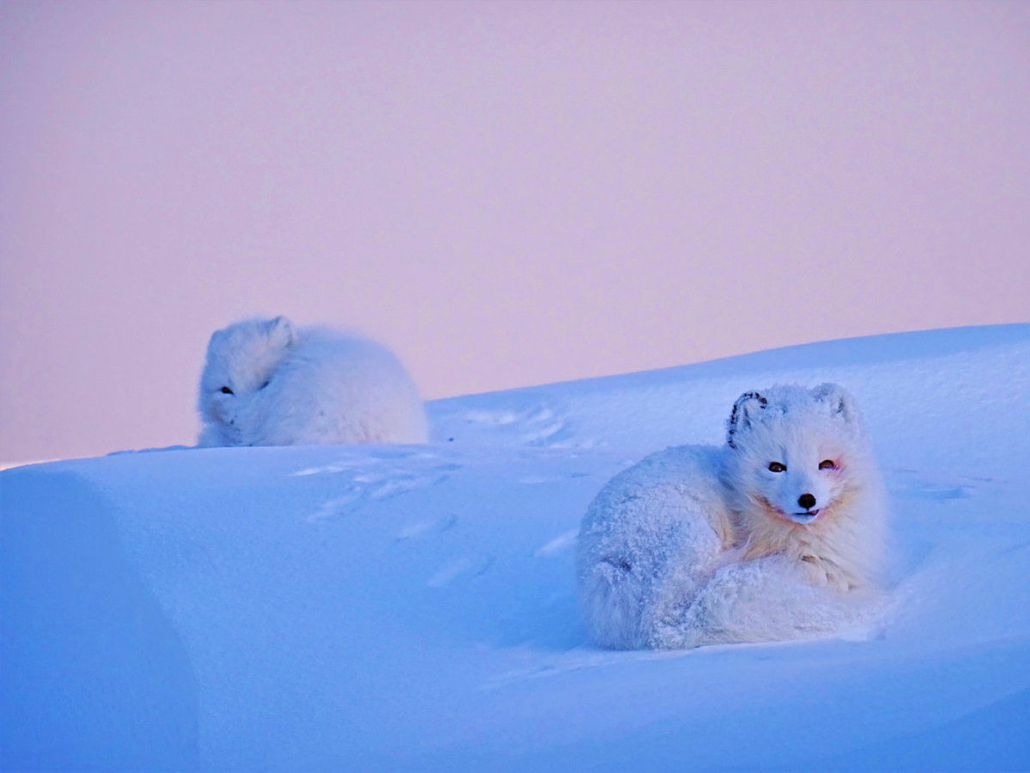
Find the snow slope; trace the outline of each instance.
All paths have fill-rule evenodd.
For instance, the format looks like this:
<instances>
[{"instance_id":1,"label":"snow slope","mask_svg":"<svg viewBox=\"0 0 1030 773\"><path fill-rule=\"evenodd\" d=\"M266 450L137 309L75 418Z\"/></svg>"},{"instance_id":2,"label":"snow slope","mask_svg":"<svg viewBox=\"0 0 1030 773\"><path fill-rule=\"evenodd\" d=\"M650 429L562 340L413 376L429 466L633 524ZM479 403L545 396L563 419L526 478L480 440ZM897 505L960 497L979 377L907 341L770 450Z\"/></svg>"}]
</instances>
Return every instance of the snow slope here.
<instances>
[{"instance_id":1,"label":"snow slope","mask_svg":"<svg viewBox=\"0 0 1030 773\"><path fill-rule=\"evenodd\" d=\"M51 463L0 472L2 504L0 627L0 764L4 769L137 768L169 769L668 770L1007 770L1030 769L1030 563L1030 324L883 336L794 347L679 368L438 401L430 405L435 441L429 446L187 449ZM831 380L845 384L862 404L894 497L900 575L890 613L871 639L705 648L686 652L607 652L587 643L576 617L572 565L574 536L587 503L609 477L654 449L686 442L721 442L725 416L739 392L789 380L811 384Z\"/></svg>"}]
</instances>

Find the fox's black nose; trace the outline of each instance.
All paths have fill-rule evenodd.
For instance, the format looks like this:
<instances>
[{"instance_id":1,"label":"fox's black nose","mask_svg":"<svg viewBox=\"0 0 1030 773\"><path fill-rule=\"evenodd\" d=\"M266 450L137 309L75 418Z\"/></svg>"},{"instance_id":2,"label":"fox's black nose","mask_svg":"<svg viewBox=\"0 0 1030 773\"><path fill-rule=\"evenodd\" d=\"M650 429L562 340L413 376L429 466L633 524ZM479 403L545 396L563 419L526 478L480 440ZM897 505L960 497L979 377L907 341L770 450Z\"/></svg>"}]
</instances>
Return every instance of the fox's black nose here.
<instances>
[{"instance_id":1,"label":"fox's black nose","mask_svg":"<svg viewBox=\"0 0 1030 773\"><path fill-rule=\"evenodd\" d=\"M811 509L816 503L816 499L811 493L806 493L799 496L798 503L803 509Z\"/></svg>"}]
</instances>

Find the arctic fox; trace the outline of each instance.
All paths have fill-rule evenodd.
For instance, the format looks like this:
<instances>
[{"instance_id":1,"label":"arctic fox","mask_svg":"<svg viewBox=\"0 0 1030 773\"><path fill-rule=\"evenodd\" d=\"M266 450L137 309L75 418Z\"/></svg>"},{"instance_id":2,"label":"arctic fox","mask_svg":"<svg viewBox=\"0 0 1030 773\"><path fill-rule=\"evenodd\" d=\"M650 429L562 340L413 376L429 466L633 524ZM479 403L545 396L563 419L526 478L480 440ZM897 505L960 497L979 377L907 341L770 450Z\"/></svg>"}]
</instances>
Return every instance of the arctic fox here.
<instances>
[{"instance_id":1,"label":"arctic fox","mask_svg":"<svg viewBox=\"0 0 1030 773\"><path fill-rule=\"evenodd\" d=\"M578 592L587 629L597 643L612 648L673 648L715 643L791 639L837 631L859 622L873 606L884 552L886 505L881 479L852 396L836 384L823 384L811 390L792 385L743 394L731 408L725 446L682 446L655 453L612 479L590 504L577 543Z\"/></svg>"},{"instance_id":2,"label":"arctic fox","mask_svg":"<svg viewBox=\"0 0 1030 773\"><path fill-rule=\"evenodd\" d=\"M204 370L200 381L198 406L203 426L197 444L201 446L246 446L347 443L427 443L427 421L424 406L408 373L390 351L370 341L315 327L296 328L283 316L268 320L245 320L214 332L209 342Z\"/></svg>"}]
</instances>

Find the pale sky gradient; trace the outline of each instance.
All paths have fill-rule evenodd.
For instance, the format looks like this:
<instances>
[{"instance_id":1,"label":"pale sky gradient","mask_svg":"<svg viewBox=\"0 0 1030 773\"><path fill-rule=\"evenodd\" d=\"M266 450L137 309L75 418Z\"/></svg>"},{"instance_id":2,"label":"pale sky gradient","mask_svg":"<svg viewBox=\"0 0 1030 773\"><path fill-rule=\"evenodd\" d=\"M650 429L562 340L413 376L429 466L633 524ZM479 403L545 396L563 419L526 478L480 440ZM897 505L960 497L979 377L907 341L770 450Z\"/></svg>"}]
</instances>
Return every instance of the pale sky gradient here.
<instances>
[{"instance_id":1,"label":"pale sky gradient","mask_svg":"<svg viewBox=\"0 0 1030 773\"><path fill-rule=\"evenodd\" d=\"M396 348L429 398L680 364L781 345L872 333L1030 320L1030 3L1022 2L231 2L5 2L0 16L0 461L39 459L195 441L195 386L209 333L234 319L263 312L360 329Z\"/></svg>"}]
</instances>

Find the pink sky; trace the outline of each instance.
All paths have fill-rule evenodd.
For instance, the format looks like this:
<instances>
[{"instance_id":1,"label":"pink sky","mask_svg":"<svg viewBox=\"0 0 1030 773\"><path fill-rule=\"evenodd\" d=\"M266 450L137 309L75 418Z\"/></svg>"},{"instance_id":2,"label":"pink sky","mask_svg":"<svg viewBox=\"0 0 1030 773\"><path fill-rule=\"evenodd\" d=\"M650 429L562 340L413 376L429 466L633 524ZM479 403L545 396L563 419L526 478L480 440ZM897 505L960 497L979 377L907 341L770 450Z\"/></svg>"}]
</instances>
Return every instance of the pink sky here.
<instances>
[{"instance_id":1,"label":"pink sky","mask_svg":"<svg viewBox=\"0 0 1030 773\"><path fill-rule=\"evenodd\" d=\"M0 462L194 442L194 388L210 331L240 317L265 312L360 329L396 348L429 398L681 364L781 345L873 333L1030 319L1030 3L1020 2L472 2L6 2L0 18Z\"/></svg>"}]
</instances>

